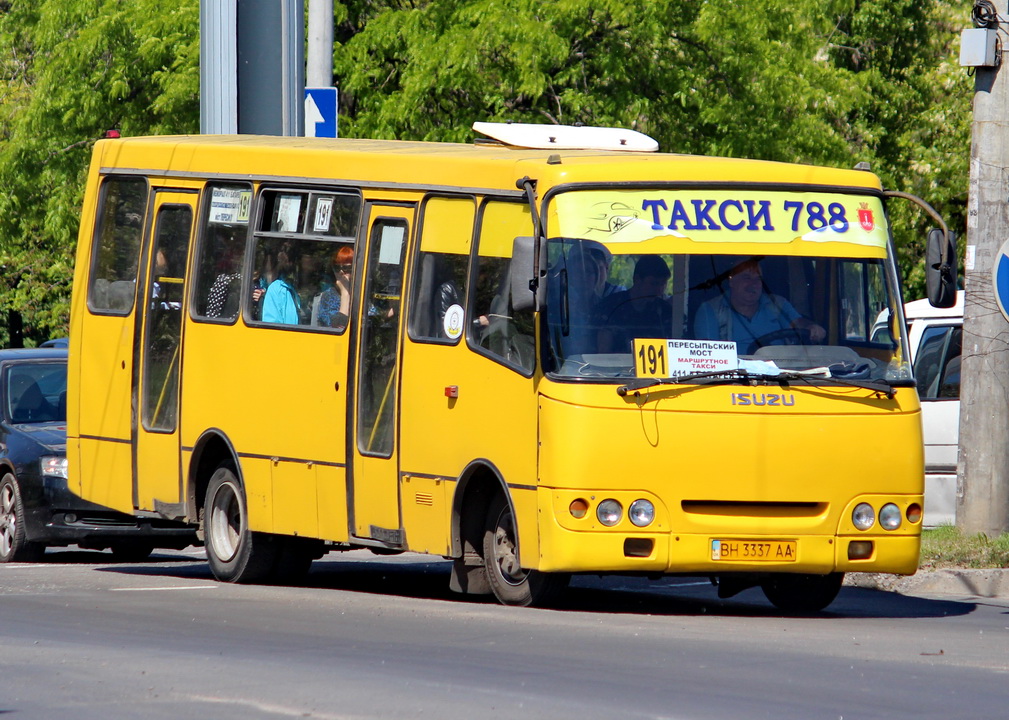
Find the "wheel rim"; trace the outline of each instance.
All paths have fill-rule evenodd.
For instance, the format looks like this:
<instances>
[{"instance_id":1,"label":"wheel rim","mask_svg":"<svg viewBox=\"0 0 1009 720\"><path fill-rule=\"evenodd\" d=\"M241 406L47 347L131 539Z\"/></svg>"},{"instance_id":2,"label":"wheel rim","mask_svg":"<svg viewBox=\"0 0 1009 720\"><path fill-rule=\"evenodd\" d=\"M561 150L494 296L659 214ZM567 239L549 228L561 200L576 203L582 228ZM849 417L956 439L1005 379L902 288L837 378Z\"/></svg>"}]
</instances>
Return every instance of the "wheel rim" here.
<instances>
[{"instance_id":1,"label":"wheel rim","mask_svg":"<svg viewBox=\"0 0 1009 720\"><path fill-rule=\"evenodd\" d=\"M518 562L511 511L507 506L502 511L496 524L493 547L494 563L501 578L510 585L515 586L521 585L525 581L527 574L520 566Z\"/></svg>"},{"instance_id":2,"label":"wheel rim","mask_svg":"<svg viewBox=\"0 0 1009 720\"><path fill-rule=\"evenodd\" d=\"M17 528L16 500L13 486L9 483L4 483L0 489L0 556L7 557L11 553Z\"/></svg>"},{"instance_id":3,"label":"wheel rim","mask_svg":"<svg viewBox=\"0 0 1009 720\"><path fill-rule=\"evenodd\" d=\"M238 551L244 525L244 521L241 504L235 486L229 482L221 485L215 493L211 508L211 527L210 538L213 552L217 558L224 562L228 562L234 558Z\"/></svg>"}]
</instances>

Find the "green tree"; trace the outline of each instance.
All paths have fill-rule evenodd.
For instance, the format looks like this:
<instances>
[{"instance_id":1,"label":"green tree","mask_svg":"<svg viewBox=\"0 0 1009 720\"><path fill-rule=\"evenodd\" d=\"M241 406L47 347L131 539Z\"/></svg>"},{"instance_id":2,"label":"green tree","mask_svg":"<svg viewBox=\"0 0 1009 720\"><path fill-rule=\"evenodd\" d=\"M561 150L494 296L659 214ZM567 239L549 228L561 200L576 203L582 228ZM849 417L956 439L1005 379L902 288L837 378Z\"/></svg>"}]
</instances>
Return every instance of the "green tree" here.
<instances>
[{"instance_id":1,"label":"green tree","mask_svg":"<svg viewBox=\"0 0 1009 720\"><path fill-rule=\"evenodd\" d=\"M968 20L970 0L825 0L819 3L716 0L347 0L336 3L335 77L341 89L341 133L348 136L470 141L473 120L578 123L632 127L654 136L667 151L849 166L867 160L888 187L925 196L960 232L965 225L971 82L956 62L957 36ZM0 194L0 344L8 340L2 310L15 309L24 316L28 343L65 331L81 198L92 142L112 128L126 135L197 132L199 120L198 0L0 0ZM890 204L908 296L918 297L923 289L922 239L930 222L903 202Z\"/></svg>"},{"instance_id":2,"label":"green tree","mask_svg":"<svg viewBox=\"0 0 1009 720\"><path fill-rule=\"evenodd\" d=\"M18 310L24 319L26 340L31 344L66 330L79 213L92 143L111 129L127 135L196 132L199 125L199 81L198 0L134 0L128 3L111 0L20 0L7 6L0 17L0 44L10 50L0 61L6 91L0 104L0 308Z\"/></svg>"},{"instance_id":3,"label":"green tree","mask_svg":"<svg viewBox=\"0 0 1009 720\"><path fill-rule=\"evenodd\" d=\"M467 141L473 120L578 123L632 127L654 136L669 151L849 166L867 160L889 188L918 193L935 204L956 229L963 226L970 96L969 79L955 61L957 30L968 20L969 1L837 0L821 3L752 0L743 8L733 0L560 0L548 4L527 0L467 0L418 2L349 2L339 5L334 71L342 93L341 132L354 136ZM910 297L923 290L922 241L929 222L903 203L893 203L898 246Z\"/></svg>"}]
</instances>

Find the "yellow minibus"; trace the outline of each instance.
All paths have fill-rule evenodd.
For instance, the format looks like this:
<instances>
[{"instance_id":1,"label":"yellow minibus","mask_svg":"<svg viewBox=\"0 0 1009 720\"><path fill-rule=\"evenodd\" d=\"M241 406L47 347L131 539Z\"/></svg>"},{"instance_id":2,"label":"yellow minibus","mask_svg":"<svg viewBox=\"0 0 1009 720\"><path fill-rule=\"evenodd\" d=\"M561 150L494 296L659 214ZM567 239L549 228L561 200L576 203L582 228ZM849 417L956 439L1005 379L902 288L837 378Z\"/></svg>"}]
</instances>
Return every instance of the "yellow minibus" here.
<instances>
[{"instance_id":1,"label":"yellow minibus","mask_svg":"<svg viewBox=\"0 0 1009 720\"><path fill-rule=\"evenodd\" d=\"M368 548L378 553L419 552L452 559L452 589L519 605L547 603L574 573L710 576L724 597L757 585L779 609L820 610L834 600L846 571L913 574L918 562L923 494L922 435L884 190L870 171L658 153L644 135L608 128L477 124L486 137L472 144L237 136L119 138L96 143L84 201L72 300L67 450L72 488L85 498L132 514L199 528L214 576L225 582L295 579L327 551ZM885 308L893 322L889 338L875 342L872 323Z\"/></svg>"}]
</instances>

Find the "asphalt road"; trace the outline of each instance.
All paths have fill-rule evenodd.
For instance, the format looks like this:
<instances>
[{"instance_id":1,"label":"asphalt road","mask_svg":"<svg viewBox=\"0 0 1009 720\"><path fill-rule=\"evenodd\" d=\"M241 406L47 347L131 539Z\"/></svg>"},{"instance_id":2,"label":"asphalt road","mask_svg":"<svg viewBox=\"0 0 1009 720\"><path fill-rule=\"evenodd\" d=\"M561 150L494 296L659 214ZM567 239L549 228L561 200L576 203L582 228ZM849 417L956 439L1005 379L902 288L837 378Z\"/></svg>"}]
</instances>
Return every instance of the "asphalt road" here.
<instances>
[{"instance_id":1,"label":"asphalt road","mask_svg":"<svg viewBox=\"0 0 1009 720\"><path fill-rule=\"evenodd\" d=\"M455 597L447 589L448 564L419 556L380 558L365 552L327 554L299 587L225 585L214 581L197 553L166 553L140 564L116 564L107 553L50 550L44 564L0 566L0 713L17 720L61 718L293 718L608 718L722 719L1005 718L1009 715L1009 599L905 595L847 586L825 614L784 618L755 589L721 601L709 584L693 579L578 578L555 610L521 609Z\"/></svg>"}]
</instances>

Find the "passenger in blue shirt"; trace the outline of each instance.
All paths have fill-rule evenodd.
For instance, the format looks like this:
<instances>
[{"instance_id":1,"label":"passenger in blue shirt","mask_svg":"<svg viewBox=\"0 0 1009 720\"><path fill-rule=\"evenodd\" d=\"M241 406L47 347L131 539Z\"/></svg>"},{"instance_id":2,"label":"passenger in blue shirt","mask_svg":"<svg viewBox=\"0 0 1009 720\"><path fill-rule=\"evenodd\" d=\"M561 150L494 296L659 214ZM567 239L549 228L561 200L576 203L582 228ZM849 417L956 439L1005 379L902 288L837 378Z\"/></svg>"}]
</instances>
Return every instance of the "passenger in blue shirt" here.
<instances>
[{"instance_id":1,"label":"passenger in blue shirt","mask_svg":"<svg viewBox=\"0 0 1009 720\"><path fill-rule=\"evenodd\" d=\"M728 279L729 293L710 300L700 306L694 321L695 339L728 340L736 342L739 354L751 354L762 345L786 343L789 329L808 331L811 342L818 343L824 340L826 333L823 327L804 317L785 299L779 296L763 292L763 281L759 261L751 258L733 268ZM780 336L773 340L767 336L780 332Z\"/></svg>"},{"instance_id":2,"label":"passenger in blue shirt","mask_svg":"<svg viewBox=\"0 0 1009 720\"><path fill-rule=\"evenodd\" d=\"M270 323L293 324L300 324L300 299L297 292L288 280L292 267L292 263L285 248L277 252L276 277L269 285L263 298L262 307L262 321Z\"/></svg>"}]
</instances>

